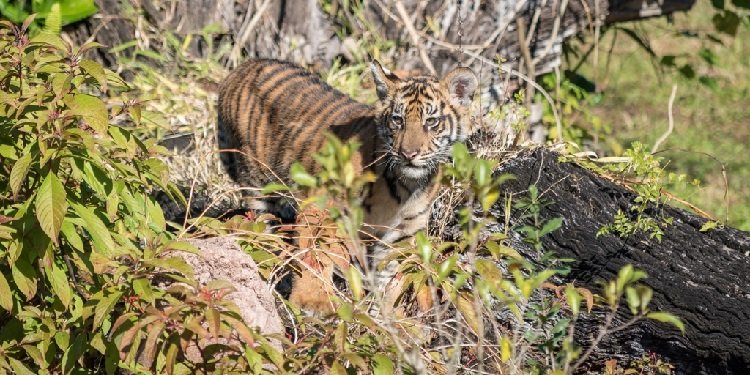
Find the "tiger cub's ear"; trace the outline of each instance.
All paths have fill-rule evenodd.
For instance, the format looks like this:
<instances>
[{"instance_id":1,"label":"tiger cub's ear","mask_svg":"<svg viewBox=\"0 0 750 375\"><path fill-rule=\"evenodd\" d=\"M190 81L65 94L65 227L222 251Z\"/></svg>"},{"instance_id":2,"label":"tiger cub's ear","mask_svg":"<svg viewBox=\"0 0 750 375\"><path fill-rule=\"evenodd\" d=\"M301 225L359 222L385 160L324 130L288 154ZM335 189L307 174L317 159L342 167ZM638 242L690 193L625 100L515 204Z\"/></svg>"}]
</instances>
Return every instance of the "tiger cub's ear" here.
<instances>
[{"instance_id":1,"label":"tiger cub's ear","mask_svg":"<svg viewBox=\"0 0 750 375\"><path fill-rule=\"evenodd\" d=\"M442 85L449 95L451 101L454 105L467 106L472 102L473 96L478 84L477 77L471 69L462 67L459 67L446 74L446 75L442 81Z\"/></svg>"},{"instance_id":2,"label":"tiger cub's ear","mask_svg":"<svg viewBox=\"0 0 750 375\"><path fill-rule=\"evenodd\" d=\"M372 59L370 66L376 88L377 97L382 100L388 98L396 86L399 81L398 77L390 71L382 67L380 63L376 60Z\"/></svg>"}]
</instances>

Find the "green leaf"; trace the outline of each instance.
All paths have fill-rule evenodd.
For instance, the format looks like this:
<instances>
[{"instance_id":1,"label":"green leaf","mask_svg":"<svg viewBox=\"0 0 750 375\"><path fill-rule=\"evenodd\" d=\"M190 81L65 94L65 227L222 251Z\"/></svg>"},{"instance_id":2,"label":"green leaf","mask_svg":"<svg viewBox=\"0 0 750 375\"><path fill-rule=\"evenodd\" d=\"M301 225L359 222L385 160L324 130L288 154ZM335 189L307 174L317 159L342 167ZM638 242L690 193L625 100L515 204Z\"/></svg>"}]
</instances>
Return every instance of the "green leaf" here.
<instances>
[{"instance_id":1,"label":"green leaf","mask_svg":"<svg viewBox=\"0 0 750 375\"><path fill-rule=\"evenodd\" d=\"M65 351L62 359L63 365L63 369L62 373L66 374L70 374L72 369L81 367L81 365L78 361L84 353L87 347L88 335L84 334L80 334L75 337L72 344Z\"/></svg>"},{"instance_id":2,"label":"green leaf","mask_svg":"<svg viewBox=\"0 0 750 375\"><path fill-rule=\"evenodd\" d=\"M270 194L275 192L284 191L288 191L289 189L286 185L279 183L271 183L267 185L262 189L262 194Z\"/></svg>"},{"instance_id":3,"label":"green leaf","mask_svg":"<svg viewBox=\"0 0 750 375\"><path fill-rule=\"evenodd\" d=\"M118 291L109 294L100 299L96 305L94 315L93 328L97 329L102 326L104 320L114 308L117 303L120 299L123 293Z\"/></svg>"},{"instance_id":4,"label":"green leaf","mask_svg":"<svg viewBox=\"0 0 750 375\"><path fill-rule=\"evenodd\" d=\"M89 59L82 59L79 64L80 68L96 80L99 84L103 92L107 90L107 78L106 73L104 69L100 64L93 60Z\"/></svg>"},{"instance_id":5,"label":"green leaf","mask_svg":"<svg viewBox=\"0 0 750 375\"><path fill-rule=\"evenodd\" d=\"M353 315L353 308L352 304L347 303L343 303L338 307L336 311L337 315L341 318L343 322L351 322ZM351 267L349 268L353 268L355 267Z\"/></svg>"},{"instance_id":6,"label":"green leaf","mask_svg":"<svg viewBox=\"0 0 750 375\"><path fill-rule=\"evenodd\" d=\"M373 369L373 375L392 375L394 372L394 366L392 360L383 354L374 354L372 363Z\"/></svg>"},{"instance_id":7,"label":"green leaf","mask_svg":"<svg viewBox=\"0 0 750 375\"><path fill-rule=\"evenodd\" d=\"M26 179L26 176L29 170L31 162L32 161L30 152L24 152L22 156L17 160L12 169L9 178L10 185L13 196L17 195Z\"/></svg>"},{"instance_id":8,"label":"green leaf","mask_svg":"<svg viewBox=\"0 0 750 375\"><path fill-rule=\"evenodd\" d=\"M698 77L699 82L713 91L718 91L720 88L718 83L716 79L712 77L704 75Z\"/></svg>"},{"instance_id":9,"label":"green leaf","mask_svg":"<svg viewBox=\"0 0 750 375\"><path fill-rule=\"evenodd\" d=\"M86 223L85 228L93 241L95 250L108 257L112 255L112 253L116 246L107 227L95 213L90 209L78 204L72 203L71 205L80 218Z\"/></svg>"},{"instance_id":10,"label":"green leaf","mask_svg":"<svg viewBox=\"0 0 750 375\"><path fill-rule=\"evenodd\" d=\"M416 245L422 260L426 265L431 261L433 252L432 251L432 244L424 233L421 231L416 234Z\"/></svg>"},{"instance_id":11,"label":"green leaf","mask_svg":"<svg viewBox=\"0 0 750 375\"><path fill-rule=\"evenodd\" d=\"M70 0L66 1L32 1L34 13L39 13L46 17L48 17L54 6L58 5L61 19L61 25L64 26L84 19L94 14L98 11L94 0Z\"/></svg>"},{"instance_id":12,"label":"green leaf","mask_svg":"<svg viewBox=\"0 0 750 375\"><path fill-rule=\"evenodd\" d=\"M133 289L136 295L137 295L142 299L150 303L154 303L155 297L149 278L139 278L132 281Z\"/></svg>"},{"instance_id":13,"label":"green leaf","mask_svg":"<svg viewBox=\"0 0 750 375\"><path fill-rule=\"evenodd\" d=\"M67 208L67 199L64 187L55 174L50 171L39 189L35 200L36 214L37 218L42 229L56 245L58 243L58 237Z\"/></svg>"},{"instance_id":14,"label":"green leaf","mask_svg":"<svg viewBox=\"0 0 750 375\"><path fill-rule=\"evenodd\" d=\"M157 229L162 231L166 229L166 223L163 212L160 206L151 199L146 199L146 203L148 216L148 222L150 226Z\"/></svg>"},{"instance_id":15,"label":"green leaf","mask_svg":"<svg viewBox=\"0 0 750 375\"><path fill-rule=\"evenodd\" d=\"M61 231L66 241L75 249L79 251L84 251L84 246L83 241L77 231L72 221L69 218L64 220L61 227Z\"/></svg>"},{"instance_id":16,"label":"green leaf","mask_svg":"<svg viewBox=\"0 0 750 375\"><path fill-rule=\"evenodd\" d=\"M70 283L64 271L58 267L54 260L51 265L52 266L45 267L45 272L53 290L65 307L69 308L73 295Z\"/></svg>"},{"instance_id":17,"label":"green leaf","mask_svg":"<svg viewBox=\"0 0 750 375\"><path fill-rule=\"evenodd\" d=\"M633 315L637 314L637 312L641 302L640 300L640 296L637 292L635 288L631 287L626 287L625 291L626 295L626 299L628 306L630 310Z\"/></svg>"},{"instance_id":18,"label":"green leaf","mask_svg":"<svg viewBox=\"0 0 750 375\"><path fill-rule=\"evenodd\" d=\"M501 360L503 363L507 363L510 359L513 351L512 342L507 336L503 335L500 340L501 356Z\"/></svg>"},{"instance_id":19,"label":"green leaf","mask_svg":"<svg viewBox=\"0 0 750 375\"><path fill-rule=\"evenodd\" d=\"M98 133L103 135L107 134L108 118L108 113L105 104L98 98L90 95L82 94L78 94L66 97L65 102L70 108L73 115L79 116L93 129Z\"/></svg>"},{"instance_id":20,"label":"green leaf","mask_svg":"<svg viewBox=\"0 0 750 375\"><path fill-rule=\"evenodd\" d=\"M489 161L479 159L474 167L474 177L476 186L480 187L488 185L491 179L492 170Z\"/></svg>"},{"instance_id":21,"label":"green leaf","mask_svg":"<svg viewBox=\"0 0 750 375\"><path fill-rule=\"evenodd\" d=\"M574 317L578 316L580 309L580 304L582 300L582 297L575 288L573 284L570 283L565 286L565 294L567 302L569 306Z\"/></svg>"},{"instance_id":22,"label":"green leaf","mask_svg":"<svg viewBox=\"0 0 750 375\"><path fill-rule=\"evenodd\" d=\"M290 167L290 176L295 182L301 186L313 187L316 186L317 181L314 176L307 173L304 168L300 163L296 162Z\"/></svg>"},{"instance_id":23,"label":"green leaf","mask_svg":"<svg viewBox=\"0 0 750 375\"><path fill-rule=\"evenodd\" d=\"M334 362L330 369L330 374L333 375L347 375L347 372L344 366L343 366L337 361L335 362Z\"/></svg>"},{"instance_id":24,"label":"green leaf","mask_svg":"<svg viewBox=\"0 0 750 375\"><path fill-rule=\"evenodd\" d=\"M55 48L61 51L66 51L67 47L66 43L56 34L44 33L40 33L33 37L30 41L30 43L46 44Z\"/></svg>"},{"instance_id":25,"label":"green leaf","mask_svg":"<svg viewBox=\"0 0 750 375\"><path fill-rule=\"evenodd\" d=\"M538 235L540 237L541 237L554 231L560 228L563 222L563 219L559 217L556 217L545 222L540 231Z\"/></svg>"},{"instance_id":26,"label":"green leaf","mask_svg":"<svg viewBox=\"0 0 750 375\"><path fill-rule=\"evenodd\" d=\"M19 5L12 5L15 3L10 3L6 0L0 0L0 12L4 18L8 19L12 22L19 25L22 21L27 27L28 24L23 21L27 19L31 19L33 22L33 17L26 18L30 15Z\"/></svg>"},{"instance_id":27,"label":"green leaf","mask_svg":"<svg viewBox=\"0 0 750 375\"><path fill-rule=\"evenodd\" d=\"M0 271L0 307L9 312L12 311L13 303L13 295L7 280L4 275Z\"/></svg>"},{"instance_id":28,"label":"green leaf","mask_svg":"<svg viewBox=\"0 0 750 375\"><path fill-rule=\"evenodd\" d=\"M33 267L22 257L16 260L11 270L14 282L19 289L25 296L27 301L35 296L37 289L37 276Z\"/></svg>"},{"instance_id":29,"label":"green leaf","mask_svg":"<svg viewBox=\"0 0 750 375\"><path fill-rule=\"evenodd\" d=\"M352 291L353 297L356 300L360 300L364 295L364 288L361 275L359 271L356 267L349 267L347 271L347 280L349 286Z\"/></svg>"},{"instance_id":30,"label":"green leaf","mask_svg":"<svg viewBox=\"0 0 750 375\"><path fill-rule=\"evenodd\" d=\"M719 226L719 223L716 221L706 221L701 227L699 230L701 232L706 232L715 229Z\"/></svg>"},{"instance_id":31,"label":"green leaf","mask_svg":"<svg viewBox=\"0 0 750 375\"><path fill-rule=\"evenodd\" d=\"M20 361L12 357L8 356L9 357L6 357L10 363L13 370L13 373L19 375L35 375L35 373L30 370Z\"/></svg>"},{"instance_id":32,"label":"green leaf","mask_svg":"<svg viewBox=\"0 0 750 375\"><path fill-rule=\"evenodd\" d=\"M44 32L52 34L59 34L61 30L62 24L62 18L60 6L60 2L54 2L51 6L49 12L46 14Z\"/></svg>"},{"instance_id":33,"label":"green leaf","mask_svg":"<svg viewBox=\"0 0 750 375\"><path fill-rule=\"evenodd\" d=\"M670 313L666 312L651 312L646 315L647 318L651 319L665 323L671 324L678 328L684 335L685 331L684 323L676 316Z\"/></svg>"}]
</instances>

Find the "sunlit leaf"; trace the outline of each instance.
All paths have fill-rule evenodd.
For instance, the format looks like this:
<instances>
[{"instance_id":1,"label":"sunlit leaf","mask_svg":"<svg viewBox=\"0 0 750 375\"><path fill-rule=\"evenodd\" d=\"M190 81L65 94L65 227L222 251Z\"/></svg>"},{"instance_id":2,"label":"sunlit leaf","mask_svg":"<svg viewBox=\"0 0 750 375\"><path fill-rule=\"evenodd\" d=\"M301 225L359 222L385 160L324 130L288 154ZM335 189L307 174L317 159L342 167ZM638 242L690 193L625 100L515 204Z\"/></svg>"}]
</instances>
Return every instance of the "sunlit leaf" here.
<instances>
[{"instance_id":1,"label":"sunlit leaf","mask_svg":"<svg viewBox=\"0 0 750 375\"><path fill-rule=\"evenodd\" d=\"M37 193L35 203L37 219L42 229L56 245L58 242L58 237L63 221L67 207L66 193L64 187L55 174L50 172L44 180Z\"/></svg>"},{"instance_id":2,"label":"sunlit leaf","mask_svg":"<svg viewBox=\"0 0 750 375\"><path fill-rule=\"evenodd\" d=\"M22 156L16 161L11 170L9 178L10 185L12 194L15 196L19 193L20 189L25 181L28 172L32 161L31 153L25 151Z\"/></svg>"},{"instance_id":3,"label":"sunlit leaf","mask_svg":"<svg viewBox=\"0 0 750 375\"><path fill-rule=\"evenodd\" d=\"M89 234L93 240L95 249L103 255L106 256L110 256L115 248L115 244L107 227L95 213L90 208L74 203L71 205L80 218L83 219L86 224L84 228Z\"/></svg>"},{"instance_id":4,"label":"sunlit leaf","mask_svg":"<svg viewBox=\"0 0 750 375\"><path fill-rule=\"evenodd\" d=\"M512 354L512 343L510 339L506 336L503 335L500 339L501 360L503 363L507 363L510 359Z\"/></svg>"},{"instance_id":5,"label":"sunlit leaf","mask_svg":"<svg viewBox=\"0 0 750 375\"><path fill-rule=\"evenodd\" d=\"M101 90L106 92L107 88L107 78L106 73L104 69L100 64L93 60L89 59L83 59L79 62L79 66L88 74L97 81L101 88Z\"/></svg>"},{"instance_id":6,"label":"sunlit leaf","mask_svg":"<svg viewBox=\"0 0 750 375\"><path fill-rule=\"evenodd\" d=\"M7 360L9 361L14 374L21 375L35 375L35 373L28 369L25 364L18 360L12 357L8 356L7 355Z\"/></svg>"},{"instance_id":7,"label":"sunlit leaf","mask_svg":"<svg viewBox=\"0 0 750 375\"><path fill-rule=\"evenodd\" d=\"M670 313L666 312L651 312L646 315L647 318L666 323L674 325L677 328L683 333L685 332L685 328L684 324L681 319L674 315Z\"/></svg>"},{"instance_id":8,"label":"sunlit leaf","mask_svg":"<svg viewBox=\"0 0 750 375\"><path fill-rule=\"evenodd\" d=\"M7 280L4 275L0 272L0 307L7 311L12 311L13 303L13 295Z\"/></svg>"},{"instance_id":9,"label":"sunlit leaf","mask_svg":"<svg viewBox=\"0 0 750 375\"><path fill-rule=\"evenodd\" d=\"M94 318L93 325L94 329L98 329L102 324L104 320L114 308L119 301L122 296L122 292L118 291L114 291L106 295L98 301L95 307L94 314Z\"/></svg>"},{"instance_id":10,"label":"sunlit leaf","mask_svg":"<svg viewBox=\"0 0 750 375\"><path fill-rule=\"evenodd\" d=\"M108 120L108 113L104 102L97 97L85 94L77 94L70 96L65 97L65 103L69 106L73 115L80 116L85 122L89 126L99 134L107 134Z\"/></svg>"},{"instance_id":11,"label":"sunlit leaf","mask_svg":"<svg viewBox=\"0 0 750 375\"><path fill-rule=\"evenodd\" d=\"M66 308L69 308L73 297L73 293L67 276L63 270L53 261L51 265L45 268L46 275L55 293Z\"/></svg>"},{"instance_id":12,"label":"sunlit leaf","mask_svg":"<svg viewBox=\"0 0 750 375\"><path fill-rule=\"evenodd\" d=\"M27 301L34 297L37 291L37 285L38 277L34 269L23 256L16 260L15 264L11 268L13 280L18 288L24 295Z\"/></svg>"},{"instance_id":13,"label":"sunlit leaf","mask_svg":"<svg viewBox=\"0 0 750 375\"><path fill-rule=\"evenodd\" d=\"M392 375L394 372L394 367L393 363L390 358L382 354L375 354L372 359L373 373L375 375Z\"/></svg>"}]
</instances>

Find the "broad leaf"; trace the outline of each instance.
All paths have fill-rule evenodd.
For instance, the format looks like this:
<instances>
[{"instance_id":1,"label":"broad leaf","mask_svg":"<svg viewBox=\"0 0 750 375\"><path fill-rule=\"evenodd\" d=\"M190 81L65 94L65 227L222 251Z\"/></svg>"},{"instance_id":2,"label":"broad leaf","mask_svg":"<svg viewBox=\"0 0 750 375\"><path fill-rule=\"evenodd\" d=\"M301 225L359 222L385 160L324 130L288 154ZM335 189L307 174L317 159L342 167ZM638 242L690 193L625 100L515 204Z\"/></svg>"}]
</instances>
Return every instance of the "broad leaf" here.
<instances>
[{"instance_id":1,"label":"broad leaf","mask_svg":"<svg viewBox=\"0 0 750 375\"><path fill-rule=\"evenodd\" d=\"M54 173L49 172L38 191L35 202L36 210L36 215L42 229L56 245L58 243L58 238L67 207L66 193L64 187L57 177Z\"/></svg>"},{"instance_id":2,"label":"broad leaf","mask_svg":"<svg viewBox=\"0 0 750 375\"><path fill-rule=\"evenodd\" d=\"M101 87L102 91L106 92L107 88L107 78L106 73L103 67L98 63L93 60L89 59L82 59L79 64L81 68L98 82Z\"/></svg>"},{"instance_id":3,"label":"broad leaf","mask_svg":"<svg viewBox=\"0 0 750 375\"><path fill-rule=\"evenodd\" d=\"M96 305L94 315L93 329L98 329L102 324L104 320L109 314L120 299L123 293L118 291L107 295L100 299Z\"/></svg>"},{"instance_id":4,"label":"broad leaf","mask_svg":"<svg viewBox=\"0 0 750 375\"><path fill-rule=\"evenodd\" d=\"M16 285L26 298L27 301L35 296L37 289L37 283L38 277L33 267L22 257L17 259L12 268L12 273L13 279Z\"/></svg>"},{"instance_id":5,"label":"broad leaf","mask_svg":"<svg viewBox=\"0 0 750 375\"><path fill-rule=\"evenodd\" d=\"M90 209L78 204L73 204L71 205L80 218L83 219L86 224L85 228L93 240L94 246L97 251L103 255L110 256L115 246L115 244L107 227L95 213Z\"/></svg>"},{"instance_id":6,"label":"broad leaf","mask_svg":"<svg viewBox=\"0 0 750 375\"><path fill-rule=\"evenodd\" d=\"M20 361L12 357L9 356L5 358L7 358L13 370L13 373L19 375L35 375L35 373L30 370Z\"/></svg>"},{"instance_id":7,"label":"broad leaf","mask_svg":"<svg viewBox=\"0 0 750 375\"><path fill-rule=\"evenodd\" d=\"M684 324L680 319L680 318L670 313L666 312L650 312L645 316L650 319L674 325L677 328L683 333L685 332L685 328Z\"/></svg>"},{"instance_id":8,"label":"broad leaf","mask_svg":"<svg viewBox=\"0 0 750 375\"><path fill-rule=\"evenodd\" d=\"M382 354L375 354L373 357L373 373L376 375L392 375L394 372L394 365L391 359L386 356Z\"/></svg>"},{"instance_id":9,"label":"broad leaf","mask_svg":"<svg viewBox=\"0 0 750 375\"><path fill-rule=\"evenodd\" d=\"M9 178L11 190L13 197L17 195L25 180L32 160L30 152L24 152L22 156L18 159L11 170Z\"/></svg>"},{"instance_id":10,"label":"broad leaf","mask_svg":"<svg viewBox=\"0 0 750 375\"><path fill-rule=\"evenodd\" d=\"M53 261L51 265L52 266L44 268L54 292L58 296L65 307L69 309L73 294L69 281L64 271L57 266Z\"/></svg>"},{"instance_id":11,"label":"broad leaf","mask_svg":"<svg viewBox=\"0 0 750 375\"><path fill-rule=\"evenodd\" d=\"M107 134L108 120L108 114L105 104L98 98L90 95L82 94L75 95L66 97L65 102L70 108L73 115L81 116L87 125L88 125L98 133L101 134Z\"/></svg>"},{"instance_id":12,"label":"broad leaf","mask_svg":"<svg viewBox=\"0 0 750 375\"><path fill-rule=\"evenodd\" d=\"M7 311L12 311L13 303L13 295L11 291L10 287L4 275L0 272L0 307Z\"/></svg>"}]
</instances>

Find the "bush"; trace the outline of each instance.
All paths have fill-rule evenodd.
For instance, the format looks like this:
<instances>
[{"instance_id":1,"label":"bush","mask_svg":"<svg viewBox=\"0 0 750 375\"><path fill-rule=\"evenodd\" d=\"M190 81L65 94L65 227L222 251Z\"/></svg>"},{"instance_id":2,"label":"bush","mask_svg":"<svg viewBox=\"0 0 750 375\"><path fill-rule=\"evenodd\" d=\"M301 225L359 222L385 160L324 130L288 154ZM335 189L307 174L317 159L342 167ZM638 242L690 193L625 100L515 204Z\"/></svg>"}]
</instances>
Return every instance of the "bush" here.
<instances>
[{"instance_id":1,"label":"bush","mask_svg":"<svg viewBox=\"0 0 750 375\"><path fill-rule=\"evenodd\" d=\"M140 115L139 101L126 99L127 86L117 75L84 56L97 44L89 43L77 48L68 45L54 34L42 33L30 38L27 32L28 20L20 27L4 21L0 26L0 373L114 373L118 367L140 372L194 373L224 366L257 365L266 344L243 324L234 305L222 298L232 288L218 281L201 288L191 279L192 269L173 252L193 250L170 233L160 207L149 194L155 187L184 202L180 193L168 182L166 165L156 157L166 152L153 141L139 141L126 127L111 125L115 122L126 124ZM192 343L203 350L204 357L194 363L184 357ZM255 358L238 361L251 341L258 346ZM222 338L235 345L215 343L206 350L206 340ZM154 287L154 283L171 284L170 288ZM101 99L106 92L111 98Z\"/></svg>"}]
</instances>

